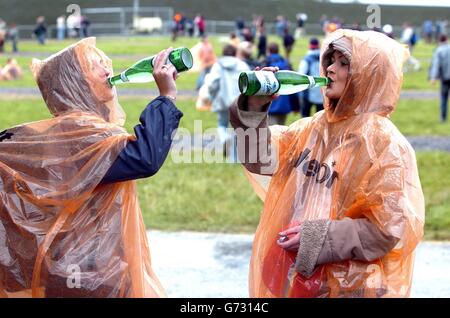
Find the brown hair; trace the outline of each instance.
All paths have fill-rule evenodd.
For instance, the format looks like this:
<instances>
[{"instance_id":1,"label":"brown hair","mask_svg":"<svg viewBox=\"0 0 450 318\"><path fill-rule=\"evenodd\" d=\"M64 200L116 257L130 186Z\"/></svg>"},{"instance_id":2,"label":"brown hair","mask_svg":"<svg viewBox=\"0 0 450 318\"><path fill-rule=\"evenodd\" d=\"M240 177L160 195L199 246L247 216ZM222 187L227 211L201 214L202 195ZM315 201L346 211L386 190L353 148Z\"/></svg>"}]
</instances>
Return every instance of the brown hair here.
<instances>
[{"instance_id":1,"label":"brown hair","mask_svg":"<svg viewBox=\"0 0 450 318\"><path fill-rule=\"evenodd\" d=\"M279 52L279 47L277 43L271 42L268 46L268 50L269 54L278 54Z\"/></svg>"},{"instance_id":2,"label":"brown hair","mask_svg":"<svg viewBox=\"0 0 450 318\"><path fill-rule=\"evenodd\" d=\"M236 52L237 52L236 48L232 45L230 44L226 44L228 45L225 45L222 51L223 56L236 56Z\"/></svg>"}]
</instances>

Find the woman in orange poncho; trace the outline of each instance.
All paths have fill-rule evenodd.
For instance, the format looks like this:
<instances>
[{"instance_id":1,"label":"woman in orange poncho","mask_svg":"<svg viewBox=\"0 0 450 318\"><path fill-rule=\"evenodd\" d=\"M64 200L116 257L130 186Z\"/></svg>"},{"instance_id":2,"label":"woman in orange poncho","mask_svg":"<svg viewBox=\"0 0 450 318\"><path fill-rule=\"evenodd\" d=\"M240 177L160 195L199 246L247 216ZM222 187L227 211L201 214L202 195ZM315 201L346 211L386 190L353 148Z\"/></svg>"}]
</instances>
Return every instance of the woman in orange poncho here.
<instances>
[{"instance_id":1,"label":"woman in orange poncho","mask_svg":"<svg viewBox=\"0 0 450 318\"><path fill-rule=\"evenodd\" d=\"M231 121L236 130L240 159L255 190L264 201L264 208L254 240L249 279L250 297L406 297L410 294L415 249L423 234L424 216L424 200L417 169L415 155L411 146L389 119L399 98L402 82L402 64L409 54L402 45L380 33L338 30L325 40L321 55L322 75L331 78L332 84L325 89L324 110L310 117L299 120L288 127L274 126L268 129L266 113L271 97L256 96L250 97L240 96L231 110ZM267 71L278 71L274 67Z\"/></svg>"},{"instance_id":2,"label":"woman in orange poncho","mask_svg":"<svg viewBox=\"0 0 450 318\"><path fill-rule=\"evenodd\" d=\"M156 165L161 166L170 147L172 133L182 115L173 103L176 91L174 67L163 65L171 50L160 52L155 62L154 76L161 95L147 106L140 118L142 124L135 127L136 136L128 134L123 127L125 116L118 102L115 88L110 88L105 79L112 74L111 60L95 46L95 38L87 38L42 61L34 61L32 68L43 97L54 118L20 125L0 133L0 297L164 297L165 293L151 267L150 253L137 195L135 179L149 176L157 171Z\"/></svg>"}]
</instances>

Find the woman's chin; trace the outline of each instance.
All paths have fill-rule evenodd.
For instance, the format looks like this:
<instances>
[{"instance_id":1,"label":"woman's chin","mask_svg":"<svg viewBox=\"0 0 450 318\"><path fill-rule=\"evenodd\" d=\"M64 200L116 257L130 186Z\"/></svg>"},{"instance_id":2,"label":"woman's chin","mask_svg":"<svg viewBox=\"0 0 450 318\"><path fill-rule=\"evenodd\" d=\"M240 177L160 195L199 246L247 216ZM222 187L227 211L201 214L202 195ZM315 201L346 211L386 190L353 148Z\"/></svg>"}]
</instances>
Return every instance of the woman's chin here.
<instances>
[{"instance_id":1,"label":"woman's chin","mask_svg":"<svg viewBox=\"0 0 450 318\"><path fill-rule=\"evenodd\" d=\"M109 85L105 85L95 91L95 94L98 100L104 103L108 102L114 99L116 95L115 94L115 89L110 87Z\"/></svg>"},{"instance_id":2,"label":"woman's chin","mask_svg":"<svg viewBox=\"0 0 450 318\"><path fill-rule=\"evenodd\" d=\"M325 96L329 99L335 99L336 97L333 91L328 89L327 89L325 93Z\"/></svg>"}]
</instances>

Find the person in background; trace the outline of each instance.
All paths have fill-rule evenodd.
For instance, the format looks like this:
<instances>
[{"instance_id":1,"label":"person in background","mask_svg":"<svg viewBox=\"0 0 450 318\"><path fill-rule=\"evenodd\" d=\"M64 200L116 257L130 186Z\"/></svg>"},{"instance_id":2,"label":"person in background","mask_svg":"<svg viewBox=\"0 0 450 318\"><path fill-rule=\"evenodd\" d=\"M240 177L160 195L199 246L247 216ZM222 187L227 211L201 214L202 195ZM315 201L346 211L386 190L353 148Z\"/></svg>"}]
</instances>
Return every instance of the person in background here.
<instances>
[{"instance_id":1,"label":"person in background","mask_svg":"<svg viewBox=\"0 0 450 318\"><path fill-rule=\"evenodd\" d=\"M394 38L393 29L392 25L388 24L385 24L382 29L382 32L387 36L391 38Z\"/></svg>"},{"instance_id":2,"label":"person in background","mask_svg":"<svg viewBox=\"0 0 450 318\"><path fill-rule=\"evenodd\" d=\"M80 25L81 37L84 38L89 36L89 31L90 21L87 16L81 16Z\"/></svg>"},{"instance_id":3,"label":"person in background","mask_svg":"<svg viewBox=\"0 0 450 318\"><path fill-rule=\"evenodd\" d=\"M448 20L437 20L435 24L435 29L436 27L435 34L435 42L438 43L439 43L440 34L441 35L447 35L447 32Z\"/></svg>"},{"instance_id":4,"label":"person in background","mask_svg":"<svg viewBox=\"0 0 450 318\"><path fill-rule=\"evenodd\" d=\"M403 30L401 38L401 41L408 46L410 52L410 56L408 60L405 64L405 68L406 72L409 68L410 65L414 71L416 71L420 70L421 66L420 62L414 57L413 56L413 52L414 48L418 41L418 38L417 33L413 27L409 23L405 22L403 25Z\"/></svg>"},{"instance_id":5,"label":"person in background","mask_svg":"<svg viewBox=\"0 0 450 318\"><path fill-rule=\"evenodd\" d=\"M237 57L245 62L249 67L252 70L259 66L261 66L258 60L254 59L253 56L253 50L254 46L251 42L245 41L239 44L237 48Z\"/></svg>"},{"instance_id":6,"label":"person in background","mask_svg":"<svg viewBox=\"0 0 450 318\"><path fill-rule=\"evenodd\" d=\"M284 95L280 96L271 103L268 113L269 115L269 125L284 125L286 121L288 115L292 110L293 99L298 99L298 94L293 94L291 95ZM268 46L268 55L265 62L265 67L276 67L280 70L292 70L291 66L288 61L279 54L279 47L277 43L271 42Z\"/></svg>"},{"instance_id":7,"label":"person in background","mask_svg":"<svg viewBox=\"0 0 450 318\"><path fill-rule=\"evenodd\" d=\"M190 18L186 18L186 31L187 29L188 36L192 38L194 35L195 28L193 20Z\"/></svg>"},{"instance_id":8,"label":"person in background","mask_svg":"<svg viewBox=\"0 0 450 318\"><path fill-rule=\"evenodd\" d=\"M441 84L440 101L440 121L444 123L447 119L448 102L450 87L450 46L446 35L441 35L439 39L439 45L434 52L431 64L429 77L432 85L435 85L436 81L439 80Z\"/></svg>"},{"instance_id":9,"label":"person in background","mask_svg":"<svg viewBox=\"0 0 450 318\"><path fill-rule=\"evenodd\" d=\"M72 38L74 38L79 37L80 23L80 15L78 14L72 14L67 17L66 21L67 33L67 37Z\"/></svg>"},{"instance_id":10,"label":"person in background","mask_svg":"<svg viewBox=\"0 0 450 318\"><path fill-rule=\"evenodd\" d=\"M330 22L330 21L327 15L322 15L320 19L319 20L319 24L324 35L328 34L327 33L327 27Z\"/></svg>"},{"instance_id":11,"label":"person in background","mask_svg":"<svg viewBox=\"0 0 450 318\"><path fill-rule=\"evenodd\" d=\"M206 27L206 23L204 18L203 15L199 14L198 13L194 20L194 22L197 28L199 37L203 37L203 36L205 33Z\"/></svg>"},{"instance_id":12,"label":"person in background","mask_svg":"<svg viewBox=\"0 0 450 318\"><path fill-rule=\"evenodd\" d=\"M352 30L361 31L362 31L362 28L360 23L358 22L354 22L351 28Z\"/></svg>"},{"instance_id":13,"label":"person in background","mask_svg":"<svg viewBox=\"0 0 450 318\"><path fill-rule=\"evenodd\" d=\"M253 43L254 41L254 36L250 28L246 27L242 30L242 39L243 41L247 41Z\"/></svg>"},{"instance_id":14,"label":"person in background","mask_svg":"<svg viewBox=\"0 0 450 318\"><path fill-rule=\"evenodd\" d=\"M276 22L275 26L276 30L276 34L281 38L283 38L285 31L285 30L288 26L288 23L286 19L282 15L278 15L276 18Z\"/></svg>"},{"instance_id":15,"label":"person in background","mask_svg":"<svg viewBox=\"0 0 450 318\"><path fill-rule=\"evenodd\" d=\"M8 40L10 40L12 44L12 51L13 53L17 53L18 52L18 48L19 34L18 29L16 23L11 23L8 30L7 35Z\"/></svg>"},{"instance_id":16,"label":"person in background","mask_svg":"<svg viewBox=\"0 0 450 318\"><path fill-rule=\"evenodd\" d=\"M267 49L267 38L264 27L261 27L258 36L257 50L258 48L257 59L260 61L264 61L266 57Z\"/></svg>"},{"instance_id":17,"label":"person in background","mask_svg":"<svg viewBox=\"0 0 450 318\"><path fill-rule=\"evenodd\" d=\"M180 32L181 26L180 28L181 23L182 15L181 13L177 13L173 16L172 23L172 41L175 42Z\"/></svg>"},{"instance_id":18,"label":"person in background","mask_svg":"<svg viewBox=\"0 0 450 318\"><path fill-rule=\"evenodd\" d=\"M3 53L4 51L4 46L6 38L7 31L6 30L6 22L2 19L0 19L0 53Z\"/></svg>"},{"instance_id":19,"label":"person in background","mask_svg":"<svg viewBox=\"0 0 450 318\"><path fill-rule=\"evenodd\" d=\"M433 30L434 28L433 23L432 21L428 19L429 20L425 20L423 23L422 29L423 37L424 38L426 43L429 44L432 42L433 38Z\"/></svg>"},{"instance_id":20,"label":"person in background","mask_svg":"<svg viewBox=\"0 0 450 318\"><path fill-rule=\"evenodd\" d=\"M290 55L292 51L293 47L295 43L295 38L290 34L289 29L287 26L285 30L284 29L283 44L285 52L285 56L288 62L289 60L290 62Z\"/></svg>"},{"instance_id":21,"label":"person in background","mask_svg":"<svg viewBox=\"0 0 450 318\"><path fill-rule=\"evenodd\" d=\"M307 20L308 16L304 13L297 13L296 15L297 27L295 33L295 39L300 39L303 35L305 31L305 23Z\"/></svg>"},{"instance_id":22,"label":"person in background","mask_svg":"<svg viewBox=\"0 0 450 318\"><path fill-rule=\"evenodd\" d=\"M223 152L224 156L228 157L235 163L237 156L235 148L234 136L229 134L227 130L229 125L229 108L234 100L239 96L240 92L237 84L240 73L251 70L246 63L237 57L237 49L233 46L228 44L223 47L222 56L214 64L211 69L210 73L206 75L204 84L200 89L200 93L205 94L201 97L210 101L212 106L211 110L217 114L218 124L218 131L219 139L223 147Z\"/></svg>"},{"instance_id":23,"label":"person in background","mask_svg":"<svg viewBox=\"0 0 450 318\"><path fill-rule=\"evenodd\" d=\"M66 19L64 15L60 15L56 20L57 36L58 41L59 40L64 40L65 36L66 28Z\"/></svg>"},{"instance_id":24,"label":"person in background","mask_svg":"<svg viewBox=\"0 0 450 318\"><path fill-rule=\"evenodd\" d=\"M200 89L204 82L205 76L210 72L211 68L216 61L216 56L214 52L214 49L207 36L203 35L200 46L198 50L198 56L200 64L200 74L197 80L196 86L196 90Z\"/></svg>"},{"instance_id":25,"label":"person in background","mask_svg":"<svg viewBox=\"0 0 450 318\"><path fill-rule=\"evenodd\" d=\"M16 80L21 78L23 74L22 68L20 66L14 58L8 58L6 65L0 70L0 80L8 80L6 81L12 80Z\"/></svg>"},{"instance_id":26,"label":"person in background","mask_svg":"<svg viewBox=\"0 0 450 318\"><path fill-rule=\"evenodd\" d=\"M254 37L257 38L258 38L260 34L265 32L265 20L263 16L261 15L254 15L253 24L254 32Z\"/></svg>"},{"instance_id":27,"label":"person in background","mask_svg":"<svg viewBox=\"0 0 450 318\"><path fill-rule=\"evenodd\" d=\"M311 38L309 42L309 50L303 60L300 62L298 72L304 74L311 76L320 76L320 44L318 38ZM301 92L301 113L302 117L307 117L311 116L311 107L315 106L317 112L323 110L323 98L321 90L319 87L311 89Z\"/></svg>"},{"instance_id":28,"label":"person in background","mask_svg":"<svg viewBox=\"0 0 450 318\"><path fill-rule=\"evenodd\" d=\"M39 44L43 45L45 44L46 36L47 29L45 25L45 17L43 16L39 16L36 21L37 22L36 26L34 30L34 33L37 39Z\"/></svg>"},{"instance_id":29,"label":"person in background","mask_svg":"<svg viewBox=\"0 0 450 318\"><path fill-rule=\"evenodd\" d=\"M235 22L236 33L238 37L240 37L242 36L242 32L245 27L245 23L242 17L238 17Z\"/></svg>"},{"instance_id":30,"label":"person in background","mask_svg":"<svg viewBox=\"0 0 450 318\"><path fill-rule=\"evenodd\" d=\"M240 42L241 42L240 38L237 36L235 32L230 32L230 36L229 43L230 44L234 46L236 48L238 47Z\"/></svg>"}]
</instances>

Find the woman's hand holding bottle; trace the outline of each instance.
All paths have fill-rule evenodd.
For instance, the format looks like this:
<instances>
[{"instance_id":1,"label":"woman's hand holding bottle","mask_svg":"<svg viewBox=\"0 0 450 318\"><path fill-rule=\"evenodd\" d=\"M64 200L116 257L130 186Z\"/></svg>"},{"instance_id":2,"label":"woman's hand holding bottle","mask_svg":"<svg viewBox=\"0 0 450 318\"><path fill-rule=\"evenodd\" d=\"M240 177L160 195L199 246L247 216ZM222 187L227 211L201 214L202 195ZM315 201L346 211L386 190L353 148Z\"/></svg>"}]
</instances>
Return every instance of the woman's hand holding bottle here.
<instances>
[{"instance_id":1,"label":"woman's hand holding bottle","mask_svg":"<svg viewBox=\"0 0 450 318\"><path fill-rule=\"evenodd\" d=\"M165 96L174 101L176 100L177 92L176 84L175 82L177 78L178 74L176 69L172 63L165 64L173 48L171 47L162 51L157 55L155 59L154 64L153 76L157 85L159 90L160 96Z\"/></svg>"}]
</instances>

